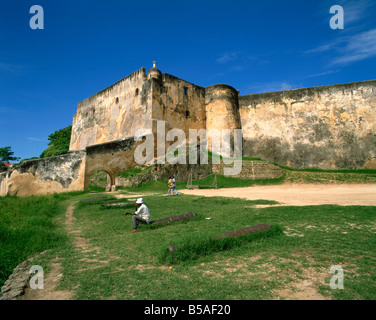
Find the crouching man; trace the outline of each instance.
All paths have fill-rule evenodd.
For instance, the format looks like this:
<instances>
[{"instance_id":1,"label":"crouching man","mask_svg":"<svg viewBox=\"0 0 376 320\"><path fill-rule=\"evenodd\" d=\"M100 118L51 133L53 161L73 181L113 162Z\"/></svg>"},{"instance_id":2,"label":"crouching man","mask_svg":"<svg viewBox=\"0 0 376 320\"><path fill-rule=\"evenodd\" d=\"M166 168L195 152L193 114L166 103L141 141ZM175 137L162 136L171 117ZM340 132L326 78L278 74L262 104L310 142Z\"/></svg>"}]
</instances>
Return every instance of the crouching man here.
<instances>
[{"instance_id":1,"label":"crouching man","mask_svg":"<svg viewBox=\"0 0 376 320\"><path fill-rule=\"evenodd\" d=\"M128 215L132 215L132 223L133 231L130 232L133 233L139 232L137 229L139 223L143 223L148 224L150 223L150 213L148 208L144 203L142 198L138 198L135 205L136 209L136 213L131 213L127 212L123 214Z\"/></svg>"}]
</instances>

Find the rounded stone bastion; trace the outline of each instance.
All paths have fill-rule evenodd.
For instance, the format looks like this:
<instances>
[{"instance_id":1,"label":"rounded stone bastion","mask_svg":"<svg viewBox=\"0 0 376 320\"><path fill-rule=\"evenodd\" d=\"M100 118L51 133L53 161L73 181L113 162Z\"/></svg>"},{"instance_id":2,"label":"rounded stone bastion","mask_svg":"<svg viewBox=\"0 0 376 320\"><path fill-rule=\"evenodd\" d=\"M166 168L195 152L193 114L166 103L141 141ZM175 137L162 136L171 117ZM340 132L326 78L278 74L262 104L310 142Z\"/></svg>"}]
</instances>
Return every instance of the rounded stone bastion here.
<instances>
[{"instance_id":1,"label":"rounded stone bastion","mask_svg":"<svg viewBox=\"0 0 376 320\"><path fill-rule=\"evenodd\" d=\"M219 130L221 134L223 129L230 129L231 135L231 144L232 146L234 129L241 129L240 115L239 112L238 91L229 85L223 84L217 84L212 86L207 87L205 93L206 117L206 127L207 133L214 129L215 130Z\"/></svg>"}]
</instances>

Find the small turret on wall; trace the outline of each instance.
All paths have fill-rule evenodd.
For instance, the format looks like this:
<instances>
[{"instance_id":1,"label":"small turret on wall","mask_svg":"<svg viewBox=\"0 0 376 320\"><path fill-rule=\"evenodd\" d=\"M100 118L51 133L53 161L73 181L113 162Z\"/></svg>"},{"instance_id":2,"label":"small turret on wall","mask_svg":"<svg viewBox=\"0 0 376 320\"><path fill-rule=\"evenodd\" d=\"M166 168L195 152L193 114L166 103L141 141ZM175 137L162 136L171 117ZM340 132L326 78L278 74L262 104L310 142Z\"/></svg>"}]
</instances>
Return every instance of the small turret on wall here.
<instances>
[{"instance_id":1,"label":"small turret on wall","mask_svg":"<svg viewBox=\"0 0 376 320\"><path fill-rule=\"evenodd\" d=\"M153 66L149 71L147 75L147 79L156 78L154 79L161 80L162 78L162 74L160 70L156 67L156 61L153 61Z\"/></svg>"}]
</instances>

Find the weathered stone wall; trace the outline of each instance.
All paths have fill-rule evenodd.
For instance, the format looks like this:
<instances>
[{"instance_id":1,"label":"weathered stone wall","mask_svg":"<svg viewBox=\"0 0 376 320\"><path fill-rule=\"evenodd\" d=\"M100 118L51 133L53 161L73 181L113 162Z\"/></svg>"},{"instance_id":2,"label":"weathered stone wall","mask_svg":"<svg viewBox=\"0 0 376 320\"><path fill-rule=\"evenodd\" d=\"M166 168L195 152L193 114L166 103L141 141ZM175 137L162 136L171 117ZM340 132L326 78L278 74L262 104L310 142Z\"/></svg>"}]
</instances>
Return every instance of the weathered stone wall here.
<instances>
[{"instance_id":1,"label":"weathered stone wall","mask_svg":"<svg viewBox=\"0 0 376 320\"><path fill-rule=\"evenodd\" d=\"M145 129L145 133L151 133L152 127L151 116L152 112L151 89L151 82L147 80L144 67L139 70L111 86L86 99L78 104L77 112L73 118L71 141L70 146L70 150L84 150L87 146L104 143L134 136L137 130L141 129Z\"/></svg>"},{"instance_id":2,"label":"weathered stone wall","mask_svg":"<svg viewBox=\"0 0 376 320\"><path fill-rule=\"evenodd\" d=\"M167 180L174 175L178 182L183 181L187 181L192 173L192 180L205 178L214 173L220 175L224 175L224 167L230 168L234 165L230 165L222 163L220 164L216 164L210 163L205 165L195 164L190 165L178 164L173 165L169 164L162 165L158 164L154 164L151 169L145 170L145 174L136 175L128 178L116 177L116 186L125 186L130 187L139 185L139 184L154 180ZM243 179L257 180L262 179L276 179L282 177L284 174L283 170L279 167L265 161L242 161L242 169L240 173L231 177Z\"/></svg>"},{"instance_id":3,"label":"weathered stone wall","mask_svg":"<svg viewBox=\"0 0 376 320\"><path fill-rule=\"evenodd\" d=\"M49 194L58 192L62 192L83 190L84 186L85 158L85 152L78 151L55 157L25 161L19 166L12 167L7 171L0 174L0 195L16 195L20 196Z\"/></svg>"},{"instance_id":4,"label":"weathered stone wall","mask_svg":"<svg viewBox=\"0 0 376 320\"><path fill-rule=\"evenodd\" d=\"M118 173L125 171L138 165L134 159L134 155L135 149L144 141L137 141L133 138L130 138L87 147L84 151L72 151L67 154L55 157L25 161L22 165L13 167L0 174L0 195L16 195L20 196L35 195L40 195L63 192L74 191L79 191L88 189L91 175L98 171L103 170L110 176L109 191L115 183L115 178Z\"/></svg>"},{"instance_id":5,"label":"weathered stone wall","mask_svg":"<svg viewBox=\"0 0 376 320\"><path fill-rule=\"evenodd\" d=\"M206 88L205 96L206 110L207 115L206 122L206 126L208 130L213 129L235 129L240 128L241 125L240 120L238 98L238 93L235 89L230 86L222 84L218 84Z\"/></svg>"},{"instance_id":6,"label":"weathered stone wall","mask_svg":"<svg viewBox=\"0 0 376 320\"><path fill-rule=\"evenodd\" d=\"M282 169L276 166L265 161L242 161L242 169L240 173L236 175L230 176L235 178L255 180L262 179L274 179L282 177L284 173ZM226 165L223 163L219 164L213 164L212 169L213 173L224 175L224 167L231 167L234 165Z\"/></svg>"},{"instance_id":7,"label":"weathered stone wall","mask_svg":"<svg viewBox=\"0 0 376 320\"><path fill-rule=\"evenodd\" d=\"M190 129L219 129L217 130L240 128L240 120L238 104L238 92L233 88L227 85L216 85L204 88L178 78L168 74L162 74L154 68L146 76L145 67L141 69L104 90L83 101L78 104L77 112L73 119L70 150L83 150L88 146L114 141L134 136L139 129L144 129L144 134L156 133L158 121L164 121L166 125L166 133L171 129L180 129L184 131L188 140ZM166 143L166 147L172 143Z\"/></svg>"},{"instance_id":8,"label":"weathered stone wall","mask_svg":"<svg viewBox=\"0 0 376 320\"><path fill-rule=\"evenodd\" d=\"M279 164L299 168L308 168L312 167L325 169L342 168L376 168L376 80L361 82L259 94L239 96L239 108L244 141L243 146L243 156L259 157L269 161L275 161Z\"/></svg>"},{"instance_id":9,"label":"weathered stone wall","mask_svg":"<svg viewBox=\"0 0 376 320\"><path fill-rule=\"evenodd\" d=\"M144 134L157 133L157 121L164 121L166 134L172 128L182 129L188 138L190 129L220 130L241 128L243 135L243 155L262 158L269 161L275 161L282 165L300 168L314 167L326 169L333 168L356 168L376 166L375 135L375 81L371 81L242 96L231 86L220 84L204 88L167 74L163 74L153 66L147 77L144 67L115 84L80 103L73 121L71 150L82 150L89 146L131 137L140 129L144 129ZM166 141L166 148L173 143ZM212 149L211 140L208 149Z\"/></svg>"},{"instance_id":10,"label":"weathered stone wall","mask_svg":"<svg viewBox=\"0 0 376 320\"><path fill-rule=\"evenodd\" d=\"M175 128L183 130L188 139L189 129L206 129L205 100L205 88L201 87L167 74L163 74L161 81L157 80L153 81L153 108L152 117L154 121L166 121L166 132Z\"/></svg>"},{"instance_id":11,"label":"weathered stone wall","mask_svg":"<svg viewBox=\"0 0 376 320\"><path fill-rule=\"evenodd\" d=\"M192 179L202 179L208 176L212 173L212 167L210 164L206 165L194 164L176 164L172 165L168 163L164 165L154 164L151 169L144 174L140 175L136 175L128 178L116 177L116 185L121 186L132 187L149 181L164 180L168 181L169 177L174 176L178 182L183 181L187 181L192 172Z\"/></svg>"},{"instance_id":12,"label":"weathered stone wall","mask_svg":"<svg viewBox=\"0 0 376 320\"><path fill-rule=\"evenodd\" d=\"M219 146L215 146L214 134L213 132L217 129L221 142L221 152L225 146L223 143L222 138L223 129L230 129L230 140L227 145L232 152L233 148L233 137L234 129L241 129L241 124L239 111L238 92L233 87L223 84L218 84L206 88L205 94L206 114L206 128L209 136L208 140L209 146L208 145L210 151L218 151L215 153L219 153Z\"/></svg>"},{"instance_id":13,"label":"weathered stone wall","mask_svg":"<svg viewBox=\"0 0 376 320\"><path fill-rule=\"evenodd\" d=\"M134 159L134 152L138 145L142 143L142 141L135 141L133 138L110 142L98 145L90 146L86 148L86 166L84 184L85 189L89 188L90 178L91 175L100 170L106 171L110 177L111 181L111 185L115 185L116 175L129 169L138 166Z\"/></svg>"}]
</instances>

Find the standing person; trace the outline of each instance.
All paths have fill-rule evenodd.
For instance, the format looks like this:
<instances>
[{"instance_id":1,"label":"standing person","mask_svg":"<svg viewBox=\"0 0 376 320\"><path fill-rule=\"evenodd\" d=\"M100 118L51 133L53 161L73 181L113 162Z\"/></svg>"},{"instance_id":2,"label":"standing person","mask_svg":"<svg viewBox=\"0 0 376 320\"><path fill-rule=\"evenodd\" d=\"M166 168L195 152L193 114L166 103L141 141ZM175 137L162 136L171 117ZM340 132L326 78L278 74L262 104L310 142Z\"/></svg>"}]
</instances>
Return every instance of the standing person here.
<instances>
[{"instance_id":1,"label":"standing person","mask_svg":"<svg viewBox=\"0 0 376 320\"><path fill-rule=\"evenodd\" d=\"M150 213L148 208L144 203L142 198L138 198L135 205L136 211L135 213L131 213L127 212L123 214L125 215L129 215L128 214L132 215L132 223L133 231L130 232L133 233L139 232L137 229L139 223L149 224L150 222Z\"/></svg>"},{"instance_id":2,"label":"standing person","mask_svg":"<svg viewBox=\"0 0 376 320\"><path fill-rule=\"evenodd\" d=\"M172 177L169 177L168 184L168 195L170 195L170 191L171 191L171 195L173 195L173 181Z\"/></svg>"},{"instance_id":3,"label":"standing person","mask_svg":"<svg viewBox=\"0 0 376 320\"><path fill-rule=\"evenodd\" d=\"M176 180L174 176L172 176L173 183L173 187L172 194L174 190L177 196L178 194L178 193L176 189Z\"/></svg>"}]
</instances>

